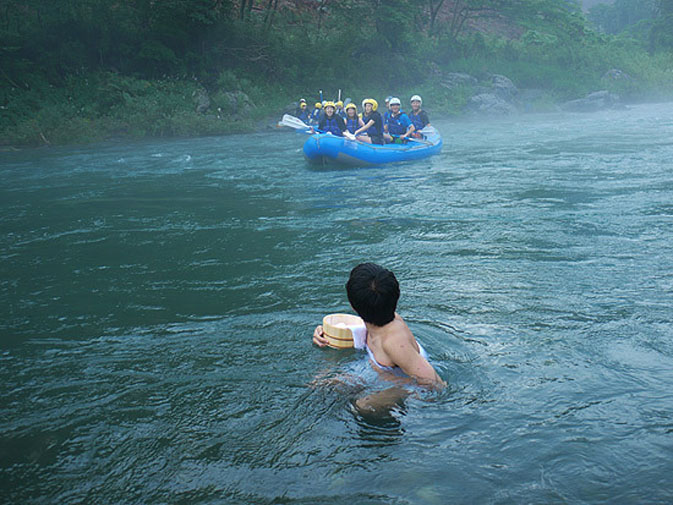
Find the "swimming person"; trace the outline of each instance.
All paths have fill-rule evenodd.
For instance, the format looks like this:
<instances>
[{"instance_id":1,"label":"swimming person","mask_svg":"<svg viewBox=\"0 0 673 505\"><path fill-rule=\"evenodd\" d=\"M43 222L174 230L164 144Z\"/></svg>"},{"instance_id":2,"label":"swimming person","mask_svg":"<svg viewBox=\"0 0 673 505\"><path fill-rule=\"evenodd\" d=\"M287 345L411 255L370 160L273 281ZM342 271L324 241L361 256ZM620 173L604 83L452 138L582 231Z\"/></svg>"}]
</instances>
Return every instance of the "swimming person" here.
<instances>
[{"instance_id":1,"label":"swimming person","mask_svg":"<svg viewBox=\"0 0 673 505\"><path fill-rule=\"evenodd\" d=\"M366 346L372 365L384 378L395 381L399 377L412 379L418 384L430 389L441 389L446 385L429 362L426 354L400 315L395 312L400 294L398 281L392 272L378 265L370 263L356 265L351 272L346 287L348 299L353 309L364 321L367 329ZM314 329L313 342L321 348L329 343L323 335L323 329L320 324Z\"/></svg>"}]
</instances>

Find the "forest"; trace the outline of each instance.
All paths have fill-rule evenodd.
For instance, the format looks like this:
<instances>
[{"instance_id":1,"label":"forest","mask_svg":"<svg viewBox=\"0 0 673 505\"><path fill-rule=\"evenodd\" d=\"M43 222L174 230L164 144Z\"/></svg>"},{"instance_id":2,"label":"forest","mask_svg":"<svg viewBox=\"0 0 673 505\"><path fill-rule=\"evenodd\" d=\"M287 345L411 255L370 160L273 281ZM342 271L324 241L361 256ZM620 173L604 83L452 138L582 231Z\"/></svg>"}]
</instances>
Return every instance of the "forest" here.
<instances>
[{"instance_id":1,"label":"forest","mask_svg":"<svg viewBox=\"0 0 673 505\"><path fill-rule=\"evenodd\" d=\"M338 89L353 97L422 93L434 115L462 114L472 84L447 87L441 83L446 73L464 73L479 79L492 74L504 74L522 89L539 89L534 110L550 109L554 103L605 88L632 102L673 98L673 0L617 0L611 5L598 5L585 14L575 0L162 0L4 0L0 13L0 146L60 144L119 138L190 136L252 131L267 123L300 97L317 100L319 88L334 97ZM611 80L604 76L616 68L629 79Z\"/></svg>"}]
</instances>

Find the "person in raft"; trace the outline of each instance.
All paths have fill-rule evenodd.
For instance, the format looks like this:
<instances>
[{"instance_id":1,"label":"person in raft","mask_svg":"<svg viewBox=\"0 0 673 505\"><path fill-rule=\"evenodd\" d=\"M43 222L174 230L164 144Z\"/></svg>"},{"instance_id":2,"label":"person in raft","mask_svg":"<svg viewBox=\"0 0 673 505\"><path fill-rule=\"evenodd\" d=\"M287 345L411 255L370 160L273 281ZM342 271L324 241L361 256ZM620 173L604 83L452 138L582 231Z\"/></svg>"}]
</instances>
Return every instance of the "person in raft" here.
<instances>
[{"instance_id":1,"label":"person in raft","mask_svg":"<svg viewBox=\"0 0 673 505\"><path fill-rule=\"evenodd\" d=\"M399 98L393 97L390 101L390 106L391 112L385 125L385 129L384 138L387 143L406 143L409 137L415 130L414 126L408 116L400 110L401 104Z\"/></svg>"},{"instance_id":2,"label":"person in raft","mask_svg":"<svg viewBox=\"0 0 673 505\"><path fill-rule=\"evenodd\" d=\"M313 125L318 124L319 118L320 120L322 108L323 106L321 102L316 102L314 106L314 108L310 115L310 123Z\"/></svg>"},{"instance_id":3,"label":"person in raft","mask_svg":"<svg viewBox=\"0 0 673 505\"><path fill-rule=\"evenodd\" d=\"M354 103L350 103L345 106L346 118L346 127L348 131L352 134L354 134L356 130L364 124L360 118L357 113L357 108Z\"/></svg>"},{"instance_id":4,"label":"person in raft","mask_svg":"<svg viewBox=\"0 0 673 505\"><path fill-rule=\"evenodd\" d=\"M413 95L410 100L411 107L411 111L408 116L414 126L414 132L412 133L412 137L417 138L422 138L422 134L418 132L430 124L430 121L426 111L421 109L422 103L422 98L418 95Z\"/></svg>"},{"instance_id":5,"label":"person in raft","mask_svg":"<svg viewBox=\"0 0 673 505\"><path fill-rule=\"evenodd\" d=\"M362 105L364 112L362 118L363 126L359 127L354 133L358 140L364 142L381 145L384 143L383 132L383 122L380 114L377 112L378 104L373 98L367 98L363 100ZM366 133L366 135L361 134Z\"/></svg>"},{"instance_id":6,"label":"person in raft","mask_svg":"<svg viewBox=\"0 0 673 505\"><path fill-rule=\"evenodd\" d=\"M343 136L343 133L346 129L346 125L342 117L339 116L335 113L336 109L334 102L329 101L324 104L324 114L318 124L318 129L325 133L330 133L337 136ZM314 132L313 127L310 132Z\"/></svg>"},{"instance_id":7,"label":"person in raft","mask_svg":"<svg viewBox=\"0 0 673 505\"><path fill-rule=\"evenodd\" d=\"M384 126L387 122L389 118L391 112L390 109L390 100L394 97L390 96L387 96L384 102L385 106L385 110L382 116L384 124Z\"/></svg>"},{"instance_id":8,"label":"person in raft","mask_svg":"<svg viewBox=\"0 0 673 505\"><path fill-rule=\"evenodd\" d=\"M335 114L345 119L346 115L344 109L344 102L340 100L339 99L336 103L335 101L336 109L336 110Z\"/></svg>"},{"instance_id":9,"label":"person in raft","mask_svg":"<svg viewBox=\"0 0 673 505\"><path fill-rule=\"evenodd\" d=\"M309 112L307 108L307 103L305 99L301 98L295 112L295 117L296 117L305 123L309 123Z\"/></svg>"},{"instance_id":10,"label":"person in raft","mask_svg":"<svg viewBox=\"0 0 673 505\"><path fill-rule=\"evenodd\" d=\"M364 321L367 329L366 348L373 367L386 376L392 379L402 377L413 378L419 385L432 389L442 389L446 384L438 375L427 359L427 354L396 310L400 292L398 281L392 272L378 265L370 263L356 265L351 272L346 287L348 299L353 309ZM329 343L323 335L323 327L319 324L314 331L312 342L319 347L324 347ZM374 404L370 398L363 398L358 406Z\"/></svg>"}]
</instances>

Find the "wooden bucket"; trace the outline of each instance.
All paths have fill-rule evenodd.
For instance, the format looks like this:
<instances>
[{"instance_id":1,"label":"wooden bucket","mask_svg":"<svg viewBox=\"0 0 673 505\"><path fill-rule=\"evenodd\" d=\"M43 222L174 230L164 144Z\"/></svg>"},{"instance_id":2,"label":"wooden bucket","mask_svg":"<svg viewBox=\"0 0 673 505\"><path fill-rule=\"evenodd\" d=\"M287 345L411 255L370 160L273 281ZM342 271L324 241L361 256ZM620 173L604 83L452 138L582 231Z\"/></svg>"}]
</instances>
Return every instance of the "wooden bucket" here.
<instances>
[{"instance_id":1,"label":"wooden bucket","mask_svg":"<svg viewBox=\"0 0 673 505\"><path fill-rule=\"evenodd\" d=\"M323 317L323 328L324 336L328 341L328 346L337 349L348 349L354 347L353 336L350 329L336 326L337 324L342 323L349 325L364 325L363 320L358 316L347 314L331 314Z\"/></svg>"}]
</instances>

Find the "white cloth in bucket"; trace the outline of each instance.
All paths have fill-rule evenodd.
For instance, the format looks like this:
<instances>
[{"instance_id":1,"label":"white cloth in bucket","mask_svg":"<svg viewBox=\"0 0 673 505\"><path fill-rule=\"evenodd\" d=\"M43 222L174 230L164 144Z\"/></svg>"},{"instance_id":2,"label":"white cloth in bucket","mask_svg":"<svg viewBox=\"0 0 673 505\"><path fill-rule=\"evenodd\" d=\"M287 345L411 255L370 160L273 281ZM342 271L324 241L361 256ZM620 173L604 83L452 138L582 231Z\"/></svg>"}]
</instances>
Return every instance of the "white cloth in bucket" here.
<instances>
[{"instance_id":1,"label":"white cloth in bucket","mask_svg":"<svg viewBox=\"0 0 673 505\"><path fill-rule=\"evenodd\" d=\"M359 349L366 349L366 342L367 330L365 324L356 324L348 325L345 323L341 322L334 325L340 328L349 329L353 336L354 348Z\"/></svg>"}]
</instances>

